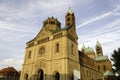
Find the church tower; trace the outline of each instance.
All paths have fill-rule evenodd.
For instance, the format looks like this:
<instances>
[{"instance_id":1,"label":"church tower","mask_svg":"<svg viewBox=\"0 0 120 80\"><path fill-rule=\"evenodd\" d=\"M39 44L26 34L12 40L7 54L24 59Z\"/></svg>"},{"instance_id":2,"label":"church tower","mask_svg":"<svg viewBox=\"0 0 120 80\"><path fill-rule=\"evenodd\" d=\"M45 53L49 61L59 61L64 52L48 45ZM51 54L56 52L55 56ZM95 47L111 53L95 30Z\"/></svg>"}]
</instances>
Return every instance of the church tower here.
<instances>
[{"instance_id":1,"label":"church tower","mask_svg":"<svg viewBox=\"0 0 120 80\"><path fill-rule=\"evenodd\" d=\"M68 26L73 26L75 30L75 17L73 12L71 8L70 7L65 17L65 24L66 28Z\"/></svg>"},{"instance_id":2,"label":"church tower","mask_svg":"<svg viewBox=\"0 0 120 80\"><path fill-rule=\"evenodd\" d=\"M37 34L35 38L30 41L26 43L26 49L24 61L22 69L21 74L20 80L73 80L73 75L74 75L73 71L75 70L80 71L79 57L78 52L77 34L76 33L75 19L73 11L70 8L67 13L65 18L66 20L66 27L62 28L61 29L61 24L56 18L52 17L49 18L44 21L43 24L42 28L38 34Z\"/></svg>"},{"instance_id":3,"label":"church tower","mask_svg":"<svg viewBox=\"0 0 120 80\"><path fill-rule=\"evenodd\" d=\"M76 43L78 38L76 32L75 18L74 13L71 8L69 8L66 14L65 19L65 25L68 31L69 37L70 35L72 39L73 37L73 39Z\"/></svg>"},{"instance_id":4,"label":"church tower","mask_svg":"<svg viewBox=\"0 0 120 80\"><path fill-rule=\"evenodd\" d=\"M97 40L96 45L95 47L97 56L103 56L103 53L101 44L100 44Z\"/></svg>"}]
</instances>

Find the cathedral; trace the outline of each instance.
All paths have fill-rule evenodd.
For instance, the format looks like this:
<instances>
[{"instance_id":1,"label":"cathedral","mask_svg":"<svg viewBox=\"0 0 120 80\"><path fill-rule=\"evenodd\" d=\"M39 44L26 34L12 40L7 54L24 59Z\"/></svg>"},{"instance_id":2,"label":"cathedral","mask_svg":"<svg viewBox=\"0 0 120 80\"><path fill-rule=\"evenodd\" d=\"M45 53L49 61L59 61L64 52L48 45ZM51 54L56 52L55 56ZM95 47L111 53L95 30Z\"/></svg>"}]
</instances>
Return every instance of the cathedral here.
<instances>
[{"instance_id":1,"label":"cathedral","mask_svg":"<svg viewBox=\"0 0 120 80\"><path fill-rule=\"evenodd\" d=\"M104 56L103 53L101 44L97 41L95 49L96 49L96 53L92 48L88 47L87 49L84 44L81 50L82 51L78 50L78 37L76 32L75 17L73 11L70 9L69 9L66 14L65 19L65 27L63 28L61 28L61 23L56 19L58 18L50 17L44 21L43 20L43 25L40 31L36 36L35 38L26 43L26 48L23 66L22 68L20 80L104 80L104 75L103 75L106 71L110 71L111 73L111 63L107 56Z\"/></svg>"}]
</instances>

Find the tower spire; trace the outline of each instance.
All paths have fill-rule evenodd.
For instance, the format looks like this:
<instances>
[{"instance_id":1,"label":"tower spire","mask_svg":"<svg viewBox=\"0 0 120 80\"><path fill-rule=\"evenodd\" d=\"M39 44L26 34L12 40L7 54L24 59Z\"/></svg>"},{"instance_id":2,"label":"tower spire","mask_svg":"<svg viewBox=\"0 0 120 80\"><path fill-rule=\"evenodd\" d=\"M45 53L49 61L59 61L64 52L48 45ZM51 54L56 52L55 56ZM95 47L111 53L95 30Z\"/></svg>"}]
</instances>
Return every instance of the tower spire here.
<instances>
[{"instance_id":1,"label":"tower spire","mask_svg":"<svg viewBox=\"0 0 120 80\"><path fill-rule=\"evenodd\" d=\"M96 43L96 47L97 46L101 47L101 45L98 40Z\"/></svg>"},{"instance_id":2,"label":"tower spire","mask_svg":"<svg viewBox=\"0 0 120 80\"><path fill-rule=\"evenodd\" d=\"M68 12L69 14L73 14L73 12L71 8L72 7L69 7Z\"/></svg>"},{"instance_id":3,"label":"tower spire","mask_svg":"<svg viewBox=\"0 0 120 80\"><path fill-rule=\"evenodd\" d=\"M84 46L84 42L82 46L82 51L85 51L86 49L85 44Z\"/></svg>"}]
</instances>

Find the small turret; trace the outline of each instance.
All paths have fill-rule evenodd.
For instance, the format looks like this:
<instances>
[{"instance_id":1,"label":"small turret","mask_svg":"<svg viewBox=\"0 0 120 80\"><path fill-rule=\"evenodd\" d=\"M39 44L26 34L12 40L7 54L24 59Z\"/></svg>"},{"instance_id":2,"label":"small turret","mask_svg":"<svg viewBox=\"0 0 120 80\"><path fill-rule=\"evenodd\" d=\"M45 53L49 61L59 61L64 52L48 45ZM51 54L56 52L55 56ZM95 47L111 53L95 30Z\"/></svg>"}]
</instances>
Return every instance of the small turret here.
<instances>
[{"instance_id":1,"label":"small turret","mask_svg":"<svg viewBox=\"0 0 120 80\"><path fill-rule=\"evenodd\" d=\"M85 45L83 43L82 48L83 53L86 49Z\"/></svg>"},{"instance_id":2,"label":"small turret","mask_svg":"<svg viewBox=\"0 0 120 80\"><path fill-rule=\"evenodd\" d=\"M82 47L82 52L84 52L84 54L85 54L89 57L93 59L95 56L95 54L94 50L90 47L85 47L84 43Z\"/></svg>"}]
</instances>

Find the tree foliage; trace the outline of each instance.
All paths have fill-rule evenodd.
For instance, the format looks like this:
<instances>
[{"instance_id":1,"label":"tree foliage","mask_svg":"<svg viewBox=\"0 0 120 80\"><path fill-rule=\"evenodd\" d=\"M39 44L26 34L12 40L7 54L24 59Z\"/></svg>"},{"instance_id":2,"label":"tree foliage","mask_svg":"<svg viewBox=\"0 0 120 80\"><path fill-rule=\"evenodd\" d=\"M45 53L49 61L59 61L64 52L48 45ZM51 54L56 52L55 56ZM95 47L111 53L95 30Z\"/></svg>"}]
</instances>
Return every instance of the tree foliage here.
<instances>
[{"instance_id":1,"label":"tree foliage","mask_svg":"<svg viewBox=\"0 0 120 80\"><path fill-rule=\"evenodd\" d=\"M113 61L113 66L115 67L114 70L114 71L120 75L120 48L117 49L119 50L114 50L112 56L111 60Z\"/></svg>"}]
</instances>

